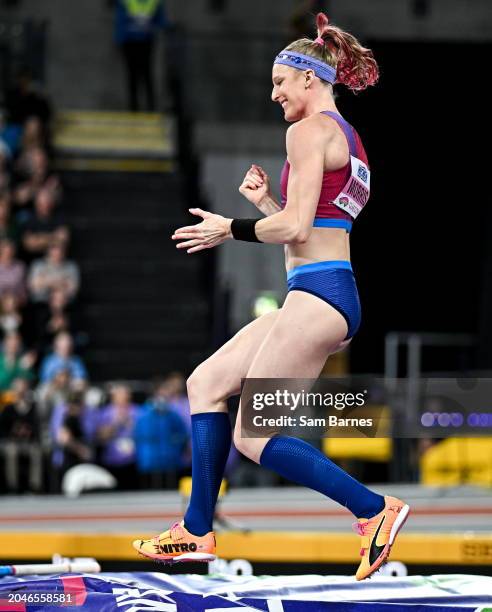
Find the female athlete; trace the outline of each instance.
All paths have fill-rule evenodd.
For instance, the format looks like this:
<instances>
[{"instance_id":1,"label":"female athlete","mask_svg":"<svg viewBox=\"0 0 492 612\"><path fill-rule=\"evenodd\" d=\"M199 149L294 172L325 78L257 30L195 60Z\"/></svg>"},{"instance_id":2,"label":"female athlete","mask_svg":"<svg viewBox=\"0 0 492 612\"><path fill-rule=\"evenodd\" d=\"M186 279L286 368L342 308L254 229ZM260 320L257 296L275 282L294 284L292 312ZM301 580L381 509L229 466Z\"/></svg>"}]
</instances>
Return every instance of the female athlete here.
<instances>
[{"instance_id":1,"label":"female athlete","mask_svg":"<svg viewBox=\"0 0 492 612\"><path fill-rule=\"evenodd\" d=\"M203 219L199 224L176 229L173 239L182 241L176 246L193 253L216 246L230 239L235 239L285 245L288 293L281 310L265 315L249 324L193 372L188 381L188 392L192 416L192 494L184 520L154 538L134 541L133 546L146 557L166 562L214 559L216 547L212 524L217 497L231 443L231 428L226 403L227 397L240 393L241 378L317 378L329 355L345 347L357 331L360 321L360 305L350 261L349 236L352 223L369 198L370 174L366 154L358 134L338 113L333 94L333 83L340 83L357 92L377 82L378 68L371 51L363 47L354 37L331 24L322 12L316 18L318 36L315 40L301 39L290 44L275 59L272 72L273 87L272 100L282 106L285 120L291 124L286 133L287 158L281 177L282 202L278 203L271 194L269 177L261 167L252 165L238 190L267 217L260 219L230 219L198 209L191 209L191 213ZM347 507L358 520L355 526L362 538L361 561L355 577L359 580L368 577L381 566L409 512L409 506L395 497L378 495L351 477L315 448L300 439L279 435L269 438L242 438L240 411L234 433L234 442L238 450L251 459L290 480L318 491Z\"/></svg>"}]
</instances>

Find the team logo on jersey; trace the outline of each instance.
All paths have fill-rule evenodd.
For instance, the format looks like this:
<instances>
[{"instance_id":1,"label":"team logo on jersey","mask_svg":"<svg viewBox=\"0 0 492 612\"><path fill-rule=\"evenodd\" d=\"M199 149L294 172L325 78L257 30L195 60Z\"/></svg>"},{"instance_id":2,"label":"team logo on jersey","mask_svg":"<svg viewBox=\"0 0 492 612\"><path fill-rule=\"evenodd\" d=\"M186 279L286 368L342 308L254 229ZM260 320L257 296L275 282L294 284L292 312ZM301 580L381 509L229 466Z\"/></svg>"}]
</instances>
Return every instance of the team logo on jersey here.
<instances>
[{"instance_id":1,"label":"team logo on jersey","mask_svg":"<svg viewBox=\"0 0 492 612\"><path fill-rule=\"evenodd\" d=\"M339 200L339 204L344 207L347 207L349 204L349 199L346 197L340 197Z\"/></svg>"},{"instance_id":2,"label":"team logo on jersey","mask_svg":"<svg viewBox=\"0 0 492 612\"><path fill-rule=\"evenodd\" d=\"M362 181L366 183L368 179L368 174L366 168L363 167L365 166L359 165L358 170L358 176Z\"/></svg>"}]
</instances>

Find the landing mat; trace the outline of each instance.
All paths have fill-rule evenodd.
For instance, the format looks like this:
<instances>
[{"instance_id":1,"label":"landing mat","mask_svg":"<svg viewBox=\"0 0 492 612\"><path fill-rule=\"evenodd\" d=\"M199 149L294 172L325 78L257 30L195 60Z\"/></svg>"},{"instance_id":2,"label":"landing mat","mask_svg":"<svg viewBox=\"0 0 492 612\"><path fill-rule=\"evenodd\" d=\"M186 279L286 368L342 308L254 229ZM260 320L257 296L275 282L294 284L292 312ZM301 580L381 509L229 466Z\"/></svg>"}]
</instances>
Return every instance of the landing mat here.
<instances>
[{"instance_id":1,"label":"landing mat","mask_svg":"<svg viewBox=\"0 0 492 612\"><path fill-rule=\"evenodd\" d=\"M131 573L73 574L54 576L11 577L0 579L0 611L55 612L65 607L92 612L155 610L170 612L218 612L231 610L273 612L419 612L492 612L492 578L478 575L444 575L395 577L377 576L368 581L356 582L353 576L254 576L194 575L170 575L158 572ZM48 604L49 595L58 595L56 604ZM28 603L35 600L43 603Z\"/></svg>"}]
</instances>

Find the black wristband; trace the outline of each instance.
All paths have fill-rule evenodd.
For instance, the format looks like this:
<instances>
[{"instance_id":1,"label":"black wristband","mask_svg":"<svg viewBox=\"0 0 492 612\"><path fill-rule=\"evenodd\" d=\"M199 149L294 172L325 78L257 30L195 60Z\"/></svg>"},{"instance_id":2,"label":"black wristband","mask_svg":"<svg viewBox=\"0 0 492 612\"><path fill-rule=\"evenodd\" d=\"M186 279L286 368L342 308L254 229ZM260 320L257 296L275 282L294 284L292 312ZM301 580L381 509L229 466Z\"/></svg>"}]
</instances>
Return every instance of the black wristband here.
<instances>
[{"instance_id":1,"label":"black wristband","mask_svg":"<svg viewBox=\"0 0 492 612\"><path fill-rule=\"evenodd\" d=\"M239 240L251 242L261 242L257 237L255 231L255 226L259 219L233 219L231 225L231 232L234 239Z\"/></svg>"}]
</instances>

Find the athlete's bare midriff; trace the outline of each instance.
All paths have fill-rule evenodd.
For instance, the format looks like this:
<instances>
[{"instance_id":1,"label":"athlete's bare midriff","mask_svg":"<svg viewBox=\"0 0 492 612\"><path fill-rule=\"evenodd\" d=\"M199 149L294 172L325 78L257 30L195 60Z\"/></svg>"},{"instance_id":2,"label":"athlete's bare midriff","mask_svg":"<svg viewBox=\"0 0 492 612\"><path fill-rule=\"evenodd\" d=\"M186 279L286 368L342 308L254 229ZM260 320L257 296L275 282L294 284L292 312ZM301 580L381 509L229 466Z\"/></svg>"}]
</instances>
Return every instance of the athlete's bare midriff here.
<instances>
[{"instance_id":1,"label":"athlete's bare midriff","mask_svg":"<svg viewBox=\"0 0 492 612\"><path fill-rule=\"evenodd\" d=\"M287 271L292 269L298 266L322 261L337 260L341 260L350 261L350 252L349 235L345 229L339 228L319 228L313 227L311 234L306 242L302 244L289 244L285 245L285 258Z\"/></svg>"}]
</instances>

